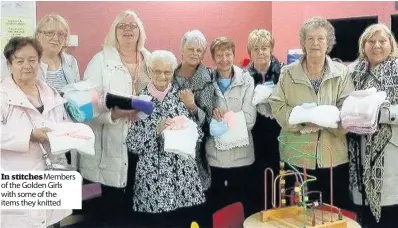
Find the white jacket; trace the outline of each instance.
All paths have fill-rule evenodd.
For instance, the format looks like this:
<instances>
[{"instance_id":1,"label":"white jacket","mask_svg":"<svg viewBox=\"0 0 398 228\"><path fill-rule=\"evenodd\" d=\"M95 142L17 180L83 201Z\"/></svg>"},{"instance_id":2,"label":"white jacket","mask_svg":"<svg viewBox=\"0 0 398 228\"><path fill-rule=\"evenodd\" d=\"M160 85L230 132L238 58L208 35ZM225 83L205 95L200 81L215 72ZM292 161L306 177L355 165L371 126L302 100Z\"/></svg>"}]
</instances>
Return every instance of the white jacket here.
<instances>
[{"instance_id":1,"label":"white jacket","mask_svg":"<svg viewBox=\"0 0 398 228\"><path fill-rule=\"evenodd\" d=\"M96 157L78 154L79 158L78 164L81 175L88 180L101 183L109 186L122 188L126 186L127 178L128 159L127 155L126 138L129 125L127 118L118 119L112 122L111 115L111 111L100 114L91 124L96 139L95 144ZM89 63L84 74L84 80L89 80L96 88L100 92L109 92L121 95L132 96L132 78L128 70L123 64L116 48L110 47L104 47L102 51L96 54ZM150 79L149 72L146 64L142 64L139 80L139 92L149 83ZM146 62L150 54L145 48L141 52Z\"/></svg>"}]
</instances>

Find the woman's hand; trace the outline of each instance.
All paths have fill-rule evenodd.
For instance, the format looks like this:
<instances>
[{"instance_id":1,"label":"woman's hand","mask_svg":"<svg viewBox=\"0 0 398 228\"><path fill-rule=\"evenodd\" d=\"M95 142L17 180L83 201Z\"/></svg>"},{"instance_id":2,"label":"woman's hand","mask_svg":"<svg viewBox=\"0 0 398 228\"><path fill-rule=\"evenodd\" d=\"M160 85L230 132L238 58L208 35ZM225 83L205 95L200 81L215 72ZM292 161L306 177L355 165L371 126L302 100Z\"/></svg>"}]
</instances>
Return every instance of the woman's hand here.
<instances>
[{"instance_id":1,"label":"woman's hand","mask_svg":"<svg viewBox=\"0 0 398 228\"><path fill-rule=\"evenodd\" d=\"M213 111L213 118L219 121L221 121L223 119L224 115L226 112L226 111L219 108L214 108Z\"/></svg>"},{"instance_id":2,"label":"woman's hand","mask_svg":"<svg viewBox=\"0 0 398 228\"><path fill-rule=\"evenodd\" d=\"M187 89L186 89L179 91L179 97L182 102L183 102L187 109L191 111L195 110L196 106L194 99L194 95L191 90Z\"/></svg>"},{"instance_id":3,"label":"woman's hand","mask_svg":"<svg viewBox=\"0 0 398 228\"><path fill-rule=\"evenodd\" d=\"M30 140L34 142L38 142L42 143L44 142L48 142L48 139L47 132L51 132L52 130L49 128L45 127L43 128L37 128L33 129L30 136Z\"/></svg>"},{"instance_id":4,"label":"woman's hand","mask_svg":"<svg viewBox=\"0 0 398 228\"><path fill-rule=\"evenodd\" d=\"M161 133L162 132L173 123L173 120L171 118L167 118L167 119L162 120L158 123L157 130L157 134L160 135Z\"/></svg>"},{"instance_id":5,"label":"woman's hand","mask_svg":"<svg viewBox=\"0 0 398 228\"><path fill-rule=\"evenodd\" d=\"M118 119L126 117L131 121L136 119L136 116L139 111L137 110L123 110L117 107L116 107L111 110L111 117L113 121Z\"/></svg>"}]
</instances>

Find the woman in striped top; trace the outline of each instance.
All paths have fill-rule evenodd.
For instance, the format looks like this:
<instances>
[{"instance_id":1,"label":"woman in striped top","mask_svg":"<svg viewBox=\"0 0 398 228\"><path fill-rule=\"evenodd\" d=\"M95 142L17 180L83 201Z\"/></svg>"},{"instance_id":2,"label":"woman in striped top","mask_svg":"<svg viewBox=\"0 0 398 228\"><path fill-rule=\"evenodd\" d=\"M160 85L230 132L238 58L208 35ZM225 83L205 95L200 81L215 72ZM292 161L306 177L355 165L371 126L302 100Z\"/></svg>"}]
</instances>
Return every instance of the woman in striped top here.
<instances>
[{"instance_id":1,"label":"woman in striped top","mask_svg":"<svg viewBox=\"0 0 398 228\"><path fill-rule=\"evenodd\" d=\"M40 73L39 77L50 86L53 87L62 95L62 89L68 84L80 81L80 78L78 66L76 59L71 55L65 53L65 50L68 46L68 38L70 33L69 26L66 21L61 15L49 14L42 18L37 25L35 33L35 37L40 43L43 49L43 53L40 64ZM66 155L67 160L54 161L60 163L67 163L75 166L75 161L76 155L71 156L69 151Z\"/></svg>"}]
</instances>

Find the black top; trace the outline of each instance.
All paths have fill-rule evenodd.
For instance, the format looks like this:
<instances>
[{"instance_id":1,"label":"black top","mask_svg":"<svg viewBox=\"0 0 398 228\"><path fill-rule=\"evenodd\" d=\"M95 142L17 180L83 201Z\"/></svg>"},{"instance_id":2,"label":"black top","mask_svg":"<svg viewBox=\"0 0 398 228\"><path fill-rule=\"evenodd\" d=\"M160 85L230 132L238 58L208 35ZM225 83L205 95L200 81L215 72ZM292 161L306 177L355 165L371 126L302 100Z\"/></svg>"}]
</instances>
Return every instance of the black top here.
<instances>
[{"instance_id":1,"label":"black top","mask_svg":"<svg viewBox=\"0 0 398 228\"><path fill-rule=\"evenodd\" d=\"M42 106L36 107L36 109L42 114L44 110L44 105L40 105Z\"/></svg>"}]
</instances>

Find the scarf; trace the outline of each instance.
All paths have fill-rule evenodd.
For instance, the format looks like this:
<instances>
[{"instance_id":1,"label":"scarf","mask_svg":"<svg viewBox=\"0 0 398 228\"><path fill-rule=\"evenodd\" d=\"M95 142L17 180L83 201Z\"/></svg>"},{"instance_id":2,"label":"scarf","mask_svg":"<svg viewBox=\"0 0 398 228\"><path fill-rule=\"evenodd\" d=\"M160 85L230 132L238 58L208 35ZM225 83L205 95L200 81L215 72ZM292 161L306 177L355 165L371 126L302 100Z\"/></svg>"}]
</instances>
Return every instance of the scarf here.
<instances>
[{"instance_id":1,"label":"scarf","mask_svg":"<svg viewBox=\"0 0 398 228\"><path fill-rule=\"evenodd\" d=\"M150 94L151 95L157 99L161 102L163 101L163 100L166 96L171 87L171 84L169 84L167 88L163 91L159 91L153 84L151 81L148 85L148 90Z\"/></svg>"},{"instance_id":2,"label":"scarf","mask_svg":"<svg viewBox=\"0 0 398 228\"><path fill-rule=\"evenodd\" d=\"M271 81L276 85L278 82L281 69L284 65L283 63L279 62L279 61L276 57L272 56L270 65L264 77L263 76L263 75L254 68L254 63L250 62L247 68L249 72L253 78L255 83L255 85L262 84L267 81Z\"/></svg>"},{"instance_id":3,"label":"scarf","mask_svg":"<svg viewBox=\"0 0 398 228\"><path fill-rule=\"evenodd\" d=\"M365 197L377 222L379 222L381 215L381 193L383 184L384 170L384 149L392 137L392 131L390 126L386 124L379 124L379 129L375 133L364 136L366 144L364 153L361 155L361 136L353 134L347 135L350 161L350 190L357 189L362 193L363 205ZM387 99L393 104L398 104L398 63L397 58L391 57L378 65L375 69L370 70L369 62L365 59L358 62L354 69L352 76L353 82L356 90L362 90L374 87L379 91L385 91L387 94Z\"/></svg>"}]
</instances>

